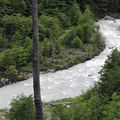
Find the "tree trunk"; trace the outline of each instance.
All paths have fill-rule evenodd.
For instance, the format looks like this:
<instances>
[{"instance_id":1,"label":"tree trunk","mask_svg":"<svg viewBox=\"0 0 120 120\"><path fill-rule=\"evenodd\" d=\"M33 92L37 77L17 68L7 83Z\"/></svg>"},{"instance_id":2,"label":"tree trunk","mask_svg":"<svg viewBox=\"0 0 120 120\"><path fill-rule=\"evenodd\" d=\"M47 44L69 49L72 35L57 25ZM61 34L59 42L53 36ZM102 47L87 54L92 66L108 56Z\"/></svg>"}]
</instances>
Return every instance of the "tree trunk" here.
<instances>
[{"instance_id":1,"label":"tree trunk","mask_svg":"<svg viewBox=\"0 0 120 120\"><path fill-rule=\"evenodd\" d=\"M40 84L39 73L40 65L39 60L40 62L39 57L39 37L38 22L38 5L37 7L38 3L37 2L39 1L35 0L32 0L32 20L33 24L32 22L33 34L33 82L34 96L34 100L36 112L36 120L43 120L43 116L42 103L41 99Z\"/></svg>"}]
</instances>

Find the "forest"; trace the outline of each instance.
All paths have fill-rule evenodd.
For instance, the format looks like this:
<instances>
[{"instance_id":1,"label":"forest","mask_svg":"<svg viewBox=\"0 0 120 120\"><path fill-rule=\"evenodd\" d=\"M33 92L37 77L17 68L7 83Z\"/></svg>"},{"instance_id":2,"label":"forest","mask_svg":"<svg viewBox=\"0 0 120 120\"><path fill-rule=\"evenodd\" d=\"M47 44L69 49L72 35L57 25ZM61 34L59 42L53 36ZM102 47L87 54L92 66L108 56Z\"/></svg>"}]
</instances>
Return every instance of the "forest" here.
<instances>
[{"instance_id":1,"label":"forest","mask_svg":"<svg viewBox=\"0 0 120 120\"><path fill-rule=\"evenodd\" d=\"M82 63L93 58L98 55L105 49L106 45L105 39L100 31L100 27L96 22L100 20L106 15L112 16L116 19L120 19L120 0L53 0L38 0L38 15L39 33L40 67L40 72L45 74L51 72L49 71L55 72L55 71L67 69L77 64ZM61 100L47 102L43 102L43 120L120 120L120 52L116 47L112 52L107 58L103 66L101 71L99 71L100 76L94 86L86 92L76 97L65 98ZM32 76L32 57L33 53L32 44L32 4L30 0L0 0L0 88L1 88L7 85L16 83L27 79ZM35 108L34 103L33 96L28 96L22 95L11 101L11 108L8 110L4 110L0 108L0 120L35 120ZM5 113L2 116L1 113Z\"/></svg>"},{"instance_id":2,"label":"forest","mask_svg":"<svg viewBox=\"0 0 120 120\"><path fill-rule=\"evenodd\" d=\"M105 46L104 41L93 19L95 17L88 7L82 11L77 3L62 1L53 1L53 4L50 0L42 2L44 3L39 5L42 10L40 10L39 17L40 44L40 58L41 68L40 66L41 71L48 71L52 69L55 71L60 69L64 69L72 66L78 63L83 62L99 54L103 50ZM20 0L19 2L11 1L7 1L1 1L0 5L2 9L1 8L0 15L1 16L0 21L1 24L0 29L0 76L5 79L3 83L1 78L0 82L0 86L1 86L22 80L27 79L31 75L32 69L31 65L32 57L32 30L31 8L31 4L26 0ZM71 7L71 9L68 8Z\"/></svg>"}]
</instances>

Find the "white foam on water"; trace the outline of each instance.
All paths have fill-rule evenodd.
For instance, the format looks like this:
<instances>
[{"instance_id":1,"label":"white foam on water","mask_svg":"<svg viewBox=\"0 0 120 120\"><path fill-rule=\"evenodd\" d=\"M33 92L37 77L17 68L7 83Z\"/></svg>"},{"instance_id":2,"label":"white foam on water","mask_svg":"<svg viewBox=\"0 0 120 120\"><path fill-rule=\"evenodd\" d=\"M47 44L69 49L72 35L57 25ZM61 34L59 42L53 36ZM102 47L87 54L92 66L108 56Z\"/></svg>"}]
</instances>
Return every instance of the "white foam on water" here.
<instances>
[{"instance_id":1,"label":"white foam on water","mask_svg":"<svg viewBox=\"0 0 120 120\"><path fill-rule=\"evenodd\" d=\"M100 53L101 54L97 56L90 60L83 63L78 64L70 68L65 70L61 70L54 73L41 74L40 76L41 84L42 100L44 101L48 101L60 99L69 97L73 97L77 96L81 94L87 90L94 86L95 82L98 81L99 74L98 74L104 64L105 60L107 59L107 55L109 55L113 49L117 47L120 51L120 31L118 28L120 25L120 20L116 20L117 22L115 23L111 21L103 20L101 20L97 23L99 24L101 29L100 30L103 35L105 38L106 43L106 47L104 51ZM0 109L5 108L9 108L10 106L9 104L13 97L15 97L18 95L22 94L29 95L33 93L32 83L32 78L28 78L30 79L20 82L0 88Z\"/></svg>"}]
</instances>

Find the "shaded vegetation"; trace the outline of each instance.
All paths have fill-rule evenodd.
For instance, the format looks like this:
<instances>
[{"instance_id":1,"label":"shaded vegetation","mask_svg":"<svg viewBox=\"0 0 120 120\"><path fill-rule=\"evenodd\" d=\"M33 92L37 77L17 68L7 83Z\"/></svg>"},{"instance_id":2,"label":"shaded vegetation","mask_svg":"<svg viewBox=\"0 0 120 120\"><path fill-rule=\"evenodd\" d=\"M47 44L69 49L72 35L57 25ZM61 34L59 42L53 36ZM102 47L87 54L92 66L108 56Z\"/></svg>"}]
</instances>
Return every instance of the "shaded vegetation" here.
<instances>
[{"instance_id":1,"label":"shaded vegetation","mask_svg":"<svg viewBox=\"0 0 120 120\"><path fill-rule=\"evenodd\" d=\"M94 17L88 6L85 10L80 10L79 5L75 1L55 0L51 1L49 0L43 1L39 5L39 20L40 42L40 56L41 70L46 71L50 69L54 69L55 70L67 68L75 64L82 62L91 58L99 54L103 50L105 45L102 37L98 31L96 31L96 26L93 20ZM32 55L32 42L31 9L31 4L29 0L18 0L20 1L12 0L1 0L0 3L0 42L0 86L21 80L25 79L31 75L32 71L31 67Z\"/></svg>"},{"instance_id":2,"label":"shaded vegetation","mask_svg":"<svg viewBox=\"0 0 120 120\"><path fill-rule=\"evenodd\" d=\"M92 10L95 14L97 17L104 17L104 15L109 14L107 15L112 15L113 17L120 18L120 13L119 15L120 7L120 0L75 0L81 5L79 6L83 9L85 9L86 5L89 5L90 6Z\"/></svg>"},{"instance_id":3,"label":"shaded vegetation","mask_svg":"<svg viewBox=\"0 0 120 120\"><path fill-rule=\"evenodd\" d=\"M75 98L67 99L61 101L57 101L57 104L49 109L51 111L52 109L53 116L52 120L57 120L58 117L61 120L119 120L120 118L120 77L120 53L116 48L111 55L108 58L101 72L101 75L100 80L96 85L95 87L90 90L86 93L80 96ZM68 102L72 104L70 104L66 105L63 103Z\"/></svg>"},{"instance_id":4,"label":"shaded vegetation","mask_svg":"<svg viewBox=\"0 0 120 120\"><path fill-rule=\"evenodd\" d=\"M112 16L114 12L116 17L119 17L120 5L120 0L55 0L42 0L39 4L39 16L40 44L40 53L41 70L55 69L56 70L60 69L67 68L77 63L82 62L91 58L98 54L103 50L104 46L104 42L102 37L100 33L95 30L96 26L93 20L94 18L94 14L98 17L103 16L106 14L112 14ZM21 80L26 79L32 71L31 72L32 50L31 12L31 2L28 0L0 0L0 86ZM82 95L75 98L71 98L45 104L44 108L48 115L51 120L112 120L120 120L120 53L116 48L108 58L101 72L101 76L99 81L96 86ZM27 97L23 96L15 99L11 102L11 108L5 117L0 116L0 120L34 120L34 110L33 99L31 96ZM5 111L0 110L0 114ZM44 119L47 119L46 115ZM92 9L90 10L88 6Z\"/></svg>"},{"instance_id":5,"label":"shaded vegetation","mask_svg":"<svg viewBox=\"0 0 120 120\"><path fill-rule=\"evenodd\" d=\"M95 87L83 94L82 95L75 98L68 98L61 100L51 102L47 103L44 103L43 108L44 106L44 119L47 120L47 119L52 120L119 120L120 118L120 74L117 73L120 72L120 52L116 49L114 50L113 50L112 54L108 56L108 58L101 72L100 80L96 85ZM34 116L33 112L34 110L33 101L31 97L20 97L18 100L18 98L14 100L11 104L12 105L10 110L8 114L7 115L9 120L12 120L16 119L18 120L17 117L20 117L25 115L26 119L31 120L33 120ZM27 113L32 112L32 114L29 114ZM114 73L112 73L110 72L114 71ZM31 118L30 118L27 116L31 116ZM31 106L29 105L32 104Z\"/></svg>"},{"instance_id":6,"label":"shaded vegetation","mask_svg":"<svg viewBox=\"0 0 120 120\"><path fill-rule=\"evenodd\" d=\"M23 96L19 97L15 99L11 102L11 108L8 114L7 113L7 118L9 118L9 120L26 120L24 119L29 120L34 120L35 118L35 109L33 101L33 99L30 95L29 97L28 97Z\"/></svg>"}]
</instances>

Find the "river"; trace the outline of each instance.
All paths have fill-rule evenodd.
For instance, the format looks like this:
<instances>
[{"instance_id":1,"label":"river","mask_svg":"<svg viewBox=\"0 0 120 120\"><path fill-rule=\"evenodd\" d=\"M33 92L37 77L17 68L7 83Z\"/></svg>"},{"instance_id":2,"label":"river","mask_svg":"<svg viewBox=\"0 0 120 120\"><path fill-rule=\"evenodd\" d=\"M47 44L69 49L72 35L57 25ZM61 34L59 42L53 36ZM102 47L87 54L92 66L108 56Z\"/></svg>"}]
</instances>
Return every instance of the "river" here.
<instances>
[{"instance_id":1,"label":"river","mask_svg":"<svg viewBox=\"0 0 120 120\"><path fill-rule=\"evenodd\" d=\"M106 47L103 52L102 52L97 56L92 59L87 61L83 63L78 64L68 69L62 70L60 70L54 73L41 74L40 76L41 84L42 99L43 101L47 101L56 100L64 98L73 97L77 96L85 92L89 89L94 86L95 82L99 80L99 72L102 68L107 57L111 52L113 49L118 48L120 51L120 27L119 29L120 24L120 20L116 20L117 22L110 21L106 20L101 20L97 23L100 25L100 30L103 35L105 39L106 45ZM29 95L33 93L32 84L32 78L30 78L27 80L19 82L0 88L0 109L9 108L11 100L15 97L22 94L27 95Z\"/></svg>"}]
</instances>

